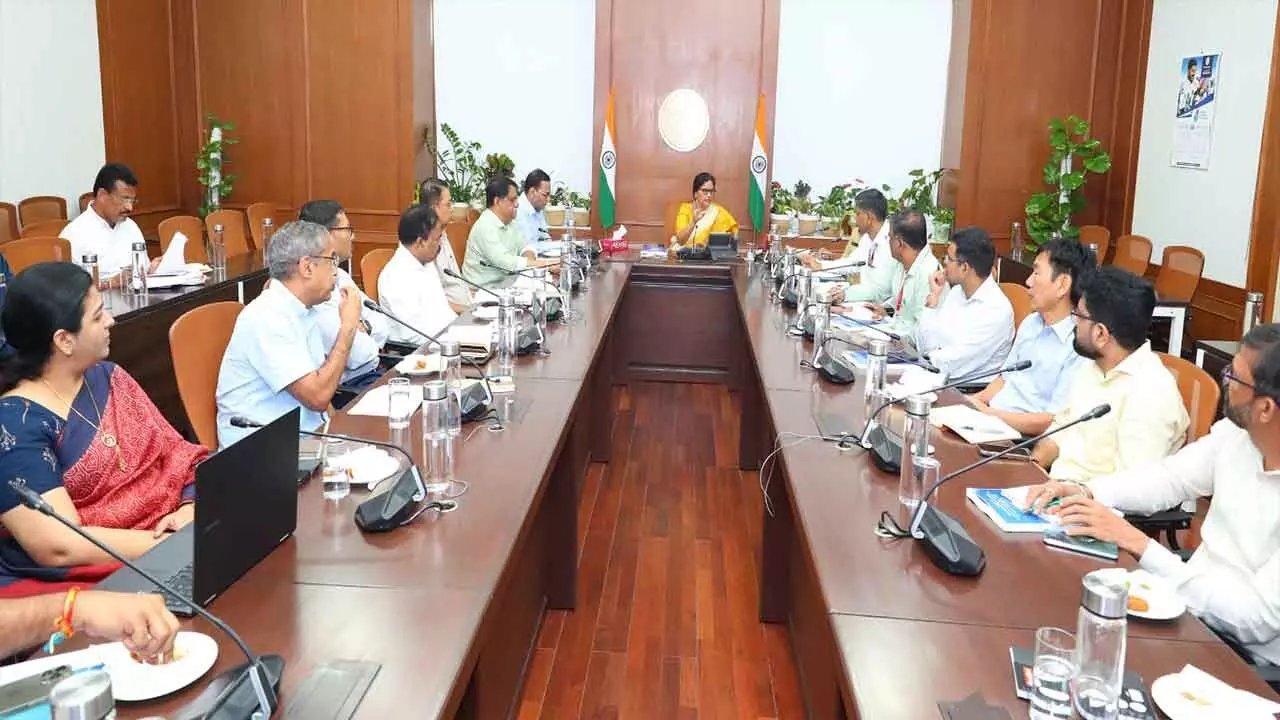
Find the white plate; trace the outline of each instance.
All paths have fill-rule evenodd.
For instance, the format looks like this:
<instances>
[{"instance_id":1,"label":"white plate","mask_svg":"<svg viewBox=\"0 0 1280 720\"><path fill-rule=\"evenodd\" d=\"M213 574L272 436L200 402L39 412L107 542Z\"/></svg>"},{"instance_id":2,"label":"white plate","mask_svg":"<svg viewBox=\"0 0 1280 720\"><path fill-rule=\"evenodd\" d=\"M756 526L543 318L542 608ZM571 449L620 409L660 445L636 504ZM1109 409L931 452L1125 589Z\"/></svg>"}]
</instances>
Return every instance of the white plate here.
<instances>
[{"instance_id":1,"label":"white plate","mask_svg":"<svg viewBox=\"0 0 1280 720\"><path fill-rule=\"evenodd\" d=\"M1143 570L1135 570L1128 573L1129 595L1139 597L1149 602L1149 610L1142 612L1129 609L1128 615L1149 620L1172 620L1182 615L1186 610L1186 606L1163 580Z\"/></svg>"},{"instance_id":2,"label":"white plate","mask_svg":"<svg viewBox=\"0 0 1280 720\"><path fill-rule=\"evenodd\" d=\"M498 316L498 307L493 305L486 306L477 306L472 309L472 313L475 318L482 320L496 320Z\"/></svg>"},{"instance_id":3,"label":"white plate","mask_svg":"<svg viewBox=\"0 0 1280 720\"><path fill-rule=\"evenodd\" d=\"M440 372L442 363L441 355L435 353L428 355L414 354L406 355L394 368L403 375L427 375Z\"/></svg>"},{"instance_id":4,"label":"white plate","mask_svg":"<svg viewBox=\"0 0 1280 720\"><path fill-rule=\"evenodd\" d=\"M178 633L174 645L177 659L163 665L148 665L134 660L121 642L97 646L98 650L112 681L112 693L116 701L134 702L148 700L170 694L188 686L204 675L214 664L218 655L218 646L212 638L200 633L183 631Z\"/></svg>"}]
</instances>

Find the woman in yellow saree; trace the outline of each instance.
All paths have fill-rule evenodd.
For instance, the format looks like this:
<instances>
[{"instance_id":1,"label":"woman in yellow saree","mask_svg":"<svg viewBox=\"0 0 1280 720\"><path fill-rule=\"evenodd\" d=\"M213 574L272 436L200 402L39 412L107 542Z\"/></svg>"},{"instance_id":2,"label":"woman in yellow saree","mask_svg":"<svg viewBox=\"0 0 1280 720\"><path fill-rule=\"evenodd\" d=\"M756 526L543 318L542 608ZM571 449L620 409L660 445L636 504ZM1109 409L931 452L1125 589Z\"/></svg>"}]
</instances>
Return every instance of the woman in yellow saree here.
<instances>
[{"instance_id":1,"label":"woman in yellow saree","mask_svg":"<svg viewBox=\"0 0 1280 720\"><path fill-rule=\"evenodd\" d=\"M682 247L706 247L711 233L737 233L738 224L731 214L722 206L714 202L716 191L716 180L710 173L702 172L695 176L692 187L693 192L692 201L683 203L679 207L675 223L675 231L670 244L673 250Z\"/></svg>"}]
</instances>

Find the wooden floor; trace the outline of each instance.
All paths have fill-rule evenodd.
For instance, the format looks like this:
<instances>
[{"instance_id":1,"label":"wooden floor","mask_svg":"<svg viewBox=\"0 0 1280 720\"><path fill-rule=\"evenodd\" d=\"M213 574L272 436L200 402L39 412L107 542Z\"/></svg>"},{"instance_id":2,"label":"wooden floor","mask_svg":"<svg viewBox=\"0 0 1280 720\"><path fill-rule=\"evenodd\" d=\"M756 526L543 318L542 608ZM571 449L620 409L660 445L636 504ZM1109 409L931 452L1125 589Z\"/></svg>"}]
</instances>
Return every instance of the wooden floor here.
<instances>
[{"instance_id":1,"label":"wooden floor","mask_svg":"<svg viewBox=\"0 0 1280 720\"><path fill-rule=\"evenodd\" d=\"M576 611L546 614L520 706L519 718L799 718L804 714L786 629L757 621L757 552L760 529L758 476L737 470L738 404L722 385L639 383L617 391L612 462L592 465L583 490L579 521L581 553Z\"/></svg>"}]
</instances>

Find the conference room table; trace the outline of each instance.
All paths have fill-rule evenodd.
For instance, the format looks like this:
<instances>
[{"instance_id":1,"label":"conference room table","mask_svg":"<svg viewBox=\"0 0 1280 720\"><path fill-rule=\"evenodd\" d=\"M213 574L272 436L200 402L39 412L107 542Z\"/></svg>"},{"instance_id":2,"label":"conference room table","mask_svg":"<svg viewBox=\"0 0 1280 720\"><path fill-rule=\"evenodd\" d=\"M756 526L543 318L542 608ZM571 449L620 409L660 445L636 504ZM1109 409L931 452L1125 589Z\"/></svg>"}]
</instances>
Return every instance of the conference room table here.
<instances>
[{"instance_id":1,"label":"conference room table","mask_svg":"<svg viewBox=\"0 0 1280 720\"><path fill-rule=\"evenodd\" d=\"M513 392L495 396L503 429L478 422L465 426L455 454L457 475L470 486L451 513L429 512L412 524L385 534L362 534L351 517L368 492L358 489L341 501L325 501L317 482L300 488L297 532L212 603L209 609L238 630L255 653L281 653L287 661L281 692L284 718L308 676L323 663L346 659L380 663L381 668L358 708L357 717L508 717L515 706L543 611L576 606L579 493L588 462L608 461L612 426L611 386L643 379L724 382L741 397L740 465L758 470L780 433L817 435L819 423L862 424L861 387L828 385L798 363L811 352L810 344L786 333L793 315L769 300L766 285L742 265L640 260L636 251L604 258L587 291L572 300L581 317L549 328L546 355L518 358ZM964 502L963 487L1027 485L1044 477L1028 463L996 462L943 488L935 502L962 522L988 555L987 570L977 578L954 578L936 569L912 541L882 539L872 532L879 514L897 504L897 477L878 472L859 449L842 450L822 440L787 443L765 474L743 473L743 482L761 481L760 620L787 623L810 717L934 717L937 701L958 700L975 690L1021 715L1009 684L1008 645L1026 644L1038 626L1074 628L1082 575L1107 563L1048 549L1034 536L1004 534ZM1129 666L1150 681L1190 662L1236 686L1274 698L1273 693L1199 621L1188 614L1168 623L1131 622ZM406 431L390 431L384 418L339 413L333 431L399 443L421 460L419 413ZM123 718L173 714L204 688L200 682L160 701L121 706ZM975 449L940 431L931 439L945 470L976 459ZM215 673L242 661L232 644L200 619L183 623L216 639L220 647Z\"/></svg>"}]
</instances>

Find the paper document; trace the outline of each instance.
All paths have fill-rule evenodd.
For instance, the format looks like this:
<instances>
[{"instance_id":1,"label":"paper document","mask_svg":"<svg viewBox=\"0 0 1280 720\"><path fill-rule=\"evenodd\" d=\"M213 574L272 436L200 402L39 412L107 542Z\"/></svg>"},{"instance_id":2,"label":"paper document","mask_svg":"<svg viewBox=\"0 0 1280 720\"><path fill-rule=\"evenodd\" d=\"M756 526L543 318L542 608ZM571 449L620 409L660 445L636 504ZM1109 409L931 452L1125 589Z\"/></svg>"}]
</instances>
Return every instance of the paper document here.
<instances>
[{"instance_id":1,"label":"paper document","mask_svg":"<svg viewBox=\"0 0 1280 720\"><path fill-rule=\"evenodd\" d=\"M1188 700L1191 707L1205 713L1194 717L1236 718L1240 719L1259 718L1270 718L1280 711L1280 705L1247 691L1238 689L1188 663L1179 673L1166 677L1174 678L1174 688L1181 699ZM1162 702L1153 684L1152 693L1157 702Z\"/></svg>"},{"instance_id":2,"label":"paper document","mask_svg":"<svg viewBox=\"0 0 1280 720\"><path fill-rule=\"evenodd\" d=\"M456 340L462 346L490 348L496 328L492 323L455 323L447 328L443 336L446 339Z\"/></svg>"},{"instance_id":3,"label":"paper document","mask_svg":"<svg viewBox=\"0 0 1280 720\"><path fill-rule=\"evenodd\" d=\"M153 274L161 275L182 273L186 270L185 247L188 240L184 234L176 231L170 243L161 258L160 262Z\"/></svg>"},{"instance_id":4,"label":"paper document","mask_svg":"<svg viewBox=\"0 0 1280 720\"><path fill-rule=\"evenodd\" d=\"M389 404L389 386L385 384L371 388L362 395L355 405L346 410L351 415L379 417L388 417L390 409Z\"/></svg>"},{"instance_id":5,"label":"paper document","mask_svg":"<svg viewBox=\"0 0 1280 720\"><path fill-rule=\"evenodd\" d=\"M647 244L643 246L640 252L641 259L665 259L668 254L668 250L665 246Z\"/></svg>"},{"instance_id":6,"label":"paper document","mask_svg":"<svg viewBox=\"0 0 1280 720\"><path fill-rule=\"evenodd\" d=\"M931 408L929 421L935 426L949 428L970 444L975 444L1008 440L1021 440L1021 434L998 417L986 414L966 404L958 404L948 406Z\"/></svg>"}]
</instances>

